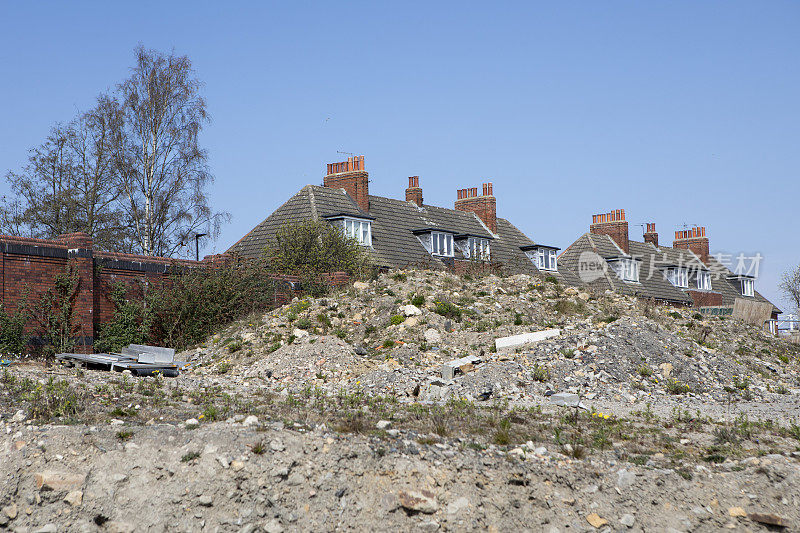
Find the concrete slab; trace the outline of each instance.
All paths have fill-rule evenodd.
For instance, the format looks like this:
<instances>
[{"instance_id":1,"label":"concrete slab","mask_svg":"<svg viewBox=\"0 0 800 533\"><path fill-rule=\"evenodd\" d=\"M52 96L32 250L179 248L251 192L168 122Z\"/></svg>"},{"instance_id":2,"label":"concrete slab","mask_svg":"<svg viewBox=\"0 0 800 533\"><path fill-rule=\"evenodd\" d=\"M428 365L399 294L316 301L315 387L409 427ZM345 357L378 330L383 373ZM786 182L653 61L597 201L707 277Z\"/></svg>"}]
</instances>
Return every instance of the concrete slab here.
<instances>
[{"instance_id":1,"label":"concrete slab","mask_svg":"<svg viewBox=\"0 0 800 533\"><path fill-rule=\"evenodd\" d=\"M508 349L527 344L536 342L560 335L561 331L560 329L549 329L540 331L499 338L495 342L497 350Z\"/></svg>"}]
</instances>

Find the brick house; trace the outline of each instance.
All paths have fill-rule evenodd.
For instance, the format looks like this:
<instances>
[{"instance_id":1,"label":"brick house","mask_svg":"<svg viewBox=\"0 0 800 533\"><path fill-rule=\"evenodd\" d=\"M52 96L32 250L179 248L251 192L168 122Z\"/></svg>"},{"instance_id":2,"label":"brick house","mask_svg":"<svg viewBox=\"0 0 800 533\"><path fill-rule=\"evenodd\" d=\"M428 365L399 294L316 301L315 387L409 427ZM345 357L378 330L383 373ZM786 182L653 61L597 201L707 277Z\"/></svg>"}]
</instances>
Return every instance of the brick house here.
<instances>
[{"instance_id":1,"label":"brick house","mask_svg":"<svg viewBox=\"0 0 800 533\"><path fill-rule=\"evenodd\" d=\"M705 226L677 231L671 247L660 245L654 223L648 223L641 242L630 239L624 209L607 213L594 215L589 230L564 250L558 259L562 276L567 284L585 286L648 298L673 305L695 307L710 314L731 314L738 301L740 306L752 303L771 305L770 318L775 321L781 311L755 289L755 277L747 273L735 273L709 252L709 241Z\"/></svg>"},{"instance_id":2,"label":"brick house","mask_svg":"<svg viewBox=\"0 0 800 533\"><path fill-rule=\"evenodd\" d=\"M404 199L387 198L369 194L369 175L365 168L363 155L329 165L322 186L310 185L305 186L231 247L227 252L244 257L257 257L265 251L281 226L310 219L323 220L337 226L369 250L377 266L383 268L419 267L460 271L471 268L498 268L508 273L550 273L557 275L556 247L537 244L506 219L498 217L492 183L484 183L480 195L478 188L459 189L452 209L425 204L418 176L409 177Z\"/></svg>"}]
</instances>

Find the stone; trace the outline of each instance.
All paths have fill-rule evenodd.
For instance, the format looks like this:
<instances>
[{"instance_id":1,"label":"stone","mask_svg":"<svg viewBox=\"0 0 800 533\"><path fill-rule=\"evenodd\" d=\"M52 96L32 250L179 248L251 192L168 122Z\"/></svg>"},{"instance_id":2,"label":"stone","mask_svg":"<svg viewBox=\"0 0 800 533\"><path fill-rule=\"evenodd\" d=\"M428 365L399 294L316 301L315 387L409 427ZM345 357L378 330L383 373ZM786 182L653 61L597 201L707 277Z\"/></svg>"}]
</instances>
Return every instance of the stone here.
<instances>
[{"instance_id":1,"label":"stone","mask_svg":"<svg viewBox=\"0 0 800 533\"><path fill-rule=\"evenodd\" d=\"M439 530L440 526L438 522L430 520L432 521L424 521L418 524L417 527L418 530L424 532L434 532Z\"/></svg>"},{"instance_id":2,"label":"stone","mask_svg":"<svg viewBox=\"0 0 800 533\"><path fill-rule=\"evenodd\" d=\"M237 460L233 460L230 464L231 468L234 472L238 472L244 469L245 464L241 461Z\"/></svg>"},{"instance_id":3,"label":"stone","mask_svg":"<svg viewBox=\"0 0 800 533\"><path fill-rule=\"evenodd\" d=\"M402 490L397 493L398 500L403 508L427 514L434 514L438 509L438 503L435 498L435 495L430 491L422 489L418 491L410 490L408 491Z\"/></svg>"},{"instance_id":4,"label":"stone","mask_svg":"<svg viewBox=\"0 0 800 533\"><path fill-rule=\"evenodd\" d=\"M588 409L580 400L579 394L569 393L556 393L549 397L550 402L555 405L569 407L579 407L584 409Z\"/></svg>"},{"instance_id":5,"label":"stone","mask_svg":"<svg viewBox=\"0 0 800 533\"><path fill-rule=\"evenodd\" d=\"M259 425L259 420L257 416L253 415L248 415L244 420L242 424L246 427L255 426Z\"/></svg>"},{"instance_id":6,"label":"stone","mask_svg":"<svg viewBox=\"0 0 800 533\"><path fill-rule=\"evenodd\" d=\"M495 342L495 346L498 351L536 342L560 335L561 331L560 329L548 329L545 330L498 338Z\"/></svg>"},{"instance_id":7,"label":"stone","mask_svg":"<svg viewBox=\"0 0 800 533\"><path fill-rule=\"evenodd\" d=\"M419 317L413 316L408 318L404 321L403 325L408 328L416 327L419 323L420 321Z\"/></svg>"},{"instance_id":8,"label":"stone","mask_svg":"<svg viewBox=\"0 0 800 533\"><path fill-rule=\"evenodd\" d=\"M784 518L774 514L764 513L749 513L748 516L750 520L763 524L778 527L784 528L789 527L789 522Z\"/></svg>"},{"instance_id":9,"label":"stone","mask_svg":"<svg viewBox=\"0 0 800 533\"><path fill-rule=\"evenodd\" d=\"M262 529L267 533L281 533L285 530L277 519L273 518L262 525Z\"/></svg>"},{"instance_id":10,"label":"stone","mask_svg":"<svg viewBox=\"0 0 800 533\"><path fill-rule=\"evenodd\" d=\"M424 336L426 343L430 345L436 345L441 343L442 339L441 335L436 329L430 328L425 331Z\"/></svg>"},{"instance_id":11,"label":"stone","mask_svg":"<svg viewBox=\"0 0 800 533\"><path fill-rule=\"evenodd\" d=\"M628 513L629 514L624 514L620 519L620 523L625 526L629 528L632 528L635 523L635 518L633 515Z\"/></svg>"},{"instance_id":12,"label":"stone","mask_svg":"<svg viewBox=\"0 0 800 533\"><path fill-rule=\"evenodd\" d=\"M665 378L670 376L671 373L673 369L673 365L670 363L663 363L658 366L662 370L662 374Z\"/></svg>"},{"instance_id":13,"label":"stone","mask_svg":"<svg viewBox=\"0 0 800 533\"><path fill-rule=\"evenodd\" d=\"M79 490L74 490L69 492L68 492L64 499L64 501L74 507L78 507L82 504L83 492Z\"/></svg>"},{"instance_id":14,"label":"stone","mask_svg":"<svg viewBox=\"0 0 800 533\"><path fill-rule=\"evenodd\" d=\"M273 451L280 452L278 451L283 451L285 448L283 444L280 440L276 439L273 439L270 443L270 447Z\"/></svg>"},{"instance_id":15,"label":"stone","mask_svg":"<svg viewBox=\"0 0 800 533\"><path fill-rule=\"evenodd\" d=\"M213 500L212 496L208 495L202 495L198 500L198 504L204 507L211 507L213 504Z\"/></svg>"},{"instance_id":16,"label":"stone","mask_svg":"<svg viewBox=\"0 0 800 533\"><path fill-rule=\"evenodd\" d=\"M746 517L747 515L746 511L743 508L739 507L730 507L728 510L728 514L732 517Z\"/></svg>"},{"instance_id":17,"label":"stone","mask_svg":"<svg viewBox=\"0 0 800 533\"><path fill-rule=\"evenodd\" d=\"M52 523L49 523L44 526L34 531L34 533L57 533L57 529L56 525Z\"/></svg>"},{"instance_id":18,"label":"stone","mask_svg":"<svg viewBox=\"0 0 800 533\"><path fill-rule=\"evenodd\" d=\"M134 525L127 522L119 521L109 521L104 524L105 531L109 533L134 533L135 529Z\"/></svg>"},{"instance_id":19,"label":"stone","mask_svg":"<svg viewBox=\"0 0 800 533\"><path fill-rule=\"evenodd\" d=\"M358 281L357 281L353 283L353 287L357 290L362 291L369 289L369 284L364 282Z\"/></svg>"},{"instance_id":20,"label":"stone","mask_svg":"<svg viewBox=\"0 0 800 533\"><path fill-rule=\"evenodd\" d=\"M296 328L295 328L292 333L297 339L301 339L306 337L310 337L308 331L302 329Z\"/></svg>"},{"instance_id":21,"label":"stone","mask_svg":"<svg viewBox=\"0 0 800 533\"><path fill-rule=\"evenodd\" d=\"M625 489L630 488L634 484L636 479L636 475L632 472L630 472L625 469L621 469L618 473L617 482L617 486L621 489Z\"/></svg>"},{"instance_id":22,"label":"stone","mask_svg":"<svg viewBox=\"0 0 800 533\"><path fill-rule=\"evenodd\" d=\"M608 524L608 520L601 517L596 513L590 513L586 518L590 525L591 525L595 528L600 528L603 526Z\"/></svg>"},{"instance_id":23,"label":"stone","mask_svg":"<svg viewBox=\"0 0 800 533\"><path fill-rule=\"evenodd\" d=\"M447 515L454 516L459 515L465 512L469 509L470 504L468 498L464 497L460 497L448 504L446 511Z\"/></svg>"},{"instance_id":24,"label":"stone","mask_svg":"<svg viewBox=\"0 0 800 533\"><path fill-rule=\"evenodd\" d=\"M85 480L85 474L78 474L69 472L49 471L38 472L34 476L37 490L44 490L65 491L74 490L82 486Z\"/></svg>"},{"instance_id":25,"label":"stone","mask_svg":"<svg viewBox=\"0 0 800 533\"><path fill-rule=\"evenodd\" d=\"M376 428L380 430L385 430L389 428L391 425L391 421L381 420L376 424Z\"/></svg>"},{"instance_id":26,"label":"stone","mask_svg":"<svg viewBox=\"0 0 800 533\"><path fill-rule=\"evenodd\" d=\"M199 421L197 419L193 418L189 419L187 419L184 424L186 425L184 426L197 426L199 425Z\"/></svg>"},{"instance_id":27,"label":"stone","mask_svg":"<svg viewBox=\"0 0 800 533\"><path fill-rule=\"evenodd\" d=\"M25 412L22 410L17 410L15 414L11 417L10 422L15 423L19 423L23 422L26 418Z\"/></svg>"},{"instance_id":28,"label":"stone","mask_svg":"<svg viewBox=\"0 0 800 533\"><path fill-rule=\"evenodd\" d=\"M477 356L472 355L464 357L445 363L441 368L441 376L443 380L449 380L453 379L457 372L461 372L461 368L467 365L471 365L470 369L480 362L480 360Z\"/></svg>"},{"instance_id":29,"label":"stone","mask_svg":"<svg viewBox=\"0 0 800 533\"><path fill-rule=\"evenodd\" d=\"M297 486L302 485L305 481L305 477L298 472L293 472L288 476L287 483L291 486Z\"/></svg>"},{"instance_id":30,"label":"stone","mask_svg":"<svg viewBox=\"0 0 800 533\"><path fill-rule=\"evenodd\" d=\"M422 312L417 306L409 304L401 307L400 309L403 315L406 317L418 316L422 314Z\"/></svg>"},{"instance_id":31,"label":"stone","mask_svg":"<svg viewBox=\"0 0 800 533\"><path fill-rule=\"evenodd\" d=\"M2 511L5 516L11 520L15 519L18 514L18 509L16 503L12 503L3 507Z\"/></svg>"}]
</instances>

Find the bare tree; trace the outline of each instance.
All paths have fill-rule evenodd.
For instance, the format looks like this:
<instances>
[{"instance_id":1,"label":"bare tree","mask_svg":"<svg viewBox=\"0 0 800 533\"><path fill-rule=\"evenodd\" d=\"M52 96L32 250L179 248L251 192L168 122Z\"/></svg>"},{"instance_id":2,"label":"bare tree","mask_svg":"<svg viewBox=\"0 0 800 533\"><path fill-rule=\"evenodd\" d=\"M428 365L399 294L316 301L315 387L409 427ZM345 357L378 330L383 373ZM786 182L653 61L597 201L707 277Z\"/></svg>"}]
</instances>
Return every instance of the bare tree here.
<instances>
[{"instance_id":1,"label":"bare tree","mask_svg":"<svg viewBox=\"0 0 800 533\"><path fill-rule=\"evenodd\" d=\"M136 50L136 63L129 78L118 86L115 94L101 99L105 114L111 129L110 146L114 159L116 176L126 216L130 221L136 248L144 254L170 256L180 252L194 233L202 231L217 237L221 223L229 218L228 213L215 213L210 209L205 189L214 180L207 167L207 154L198 144L198 134L209 120L204 99L198 94L201 84L196 77L188 57L162 53L139 46Z\"/></svg>"},{"instance_id":2,"label":"bare tree","mask_svg":"<svg viewBox=\"0 0 800 533\"><path fill-rule=\"evenodd\" d=\"M779 286L785 295L795 306L796 310L800 311L800 264L797 267L784 273L782 280Z\"/></svg>"}]
</instances>

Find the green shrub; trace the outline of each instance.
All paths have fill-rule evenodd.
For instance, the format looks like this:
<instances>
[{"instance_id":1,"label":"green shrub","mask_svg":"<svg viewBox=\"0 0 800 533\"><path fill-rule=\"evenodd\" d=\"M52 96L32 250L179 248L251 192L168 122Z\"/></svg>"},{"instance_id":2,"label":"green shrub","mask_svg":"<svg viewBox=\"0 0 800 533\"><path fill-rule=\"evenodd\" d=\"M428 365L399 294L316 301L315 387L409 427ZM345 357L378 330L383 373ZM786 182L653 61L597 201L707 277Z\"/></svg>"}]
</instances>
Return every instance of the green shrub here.
<instances>
[{"instance_id":1,"label":"green shrub","mask_svg":"<svg viewBox=\"0 0 800 533\"><path fill-rule=\"evenodd\" d=\"M652 376L653 372L651 368L647 365L643 364L638 367L638 371L639 375L643 377L647 377Z\"/></svg>"},{"instance_id":2,"label":"green shrub","mask_svg":"<svg viewBox=\"0 0 800 533\"><path fill-rule=\"evenodd\" d=\"M532 371L532 380L539 382L547 382L550 378L550 371L547 367L538 365L540 364L535 364L535 365Z\"/></svg>"},{"instance_id":3,"label":"green shrub","mask_svg":"<svg viewBox=\"0 0 800 533\"><path fill-rule=\"evenodd\" d=\"M25 327L30 317L30 312L25 299L17 307L13 314L9 313L5 306L0 305L0 354L7 354L22 355L25 351L29 340L29 336L25 331Z\"/></svg>"},{"instance_id":4,"label":"green shrub","mask_svg":"<svg viewBox=\"0 0 800 533\"><path fill-rule=\"evenodd\" d=\"M676 379L670 378L666 381L665 386L668 392L675 395L687 393L691 391L690 387L686 384Z\"/></svg>"},{"instance_id":5,"label":"green shrub","mask_svg":"<svg viewBox=\"0 0 800 533\"><path fill-rule=\"evenodd\" d=\"M403 315L399 314L391 317L390 322L391 325L397 325L401 324L405 321L405 317Z\"/></svg>"},{"instance_id":6,"label":"green shrub","mask_svg":"<svg viewBox=\"0 0 800 533\"><path fill-rule=\"evenodd\" d=\"M548 283L557 284L559 283L558 279L554 276L553 275L549 275L544 278L544 281Z\"/></svg>"},{"instance_id":7,"label":"green shrub","mask_svg":"<svg viewBox=\"0 0 800 533\"><path fill-rule=\"evenodd\" d=\"M449 302L437 301L435 306L434 312L444 317L453 319L460 320L462 315L462 310L456 305Z\"/></svg>"},{"instance_id":8,"label":"green shrub","mask_svg":"<svg viewBox=\"0 0 800 533\"><path fill-rule=\"evenodd\" d=\"M410 303L415 306L420 307L425 304L425 295L416 294L410 299Z\"/></svg>"}]
</instances>

